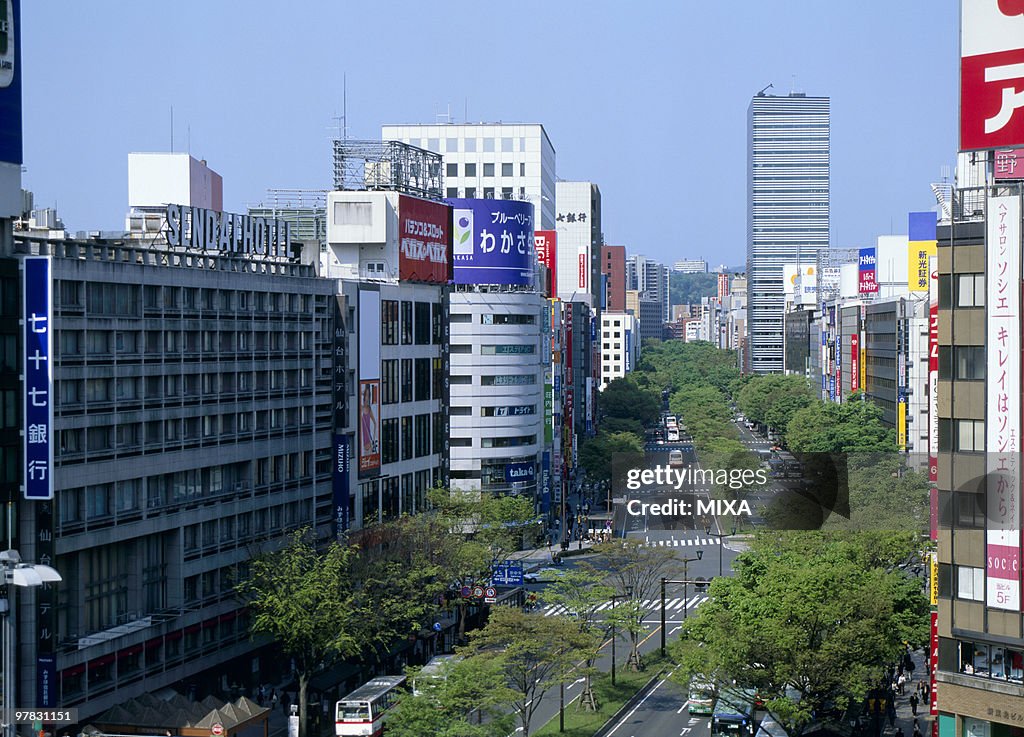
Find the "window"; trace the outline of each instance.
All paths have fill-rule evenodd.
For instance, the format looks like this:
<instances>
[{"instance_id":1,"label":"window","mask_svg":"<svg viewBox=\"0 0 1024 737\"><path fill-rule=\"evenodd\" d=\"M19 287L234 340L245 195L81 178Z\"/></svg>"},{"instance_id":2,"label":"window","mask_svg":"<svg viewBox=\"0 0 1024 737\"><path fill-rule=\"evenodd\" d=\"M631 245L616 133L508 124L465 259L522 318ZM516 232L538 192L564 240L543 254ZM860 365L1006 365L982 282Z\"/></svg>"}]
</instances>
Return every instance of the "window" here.
<instances>
[{"instance_id":1,"label":"window","mask_svg":"<svg viewBox=\"0 0 1024 737\"><path fill-rule=\"evenodd\" d=\"M501 140L501 152L513 152L513 138L509 137L503 137Z\"/></svg>"},{"instance_id":2,"label":"window","mask_svg":"<svg viewBox=\"0 0 1024 737\"><path fill-rule=\"evenodd\" d=\"M952 348L953 363L952 368L953 378L960 380L984 380L986 368L985 359L985 346L956 346ZM948 354L949 347L940 347L945 349Z\"/></svg>"},{"instance_id":3,"label":"window","mask_svg":"<svg viewBox=\"0 0 1024 737\"><path fill-rule=\"evenodd\" d=\"M431 385L432 381L431 370L431 358L417 358L415 361L415 390L414 401L428 401L431 397Z\"/></svg>"},{"instance_id":4,"label":"window","mask_svg":"<svg viewBox=\"0 0 1024 737\"><path fill-rule=\"evenodd\" d=\"M956 450L962 452L983 452L985 445L985 434L984 422L977 420L956 420L957 435L956 440Z\"/></svg>"},{"instance_id":5,"label":"window","mask_svg":"<svg viewBox=\"0 0 1024 737\"><path fill-rule=\"evenodd\" d=\"M457 163L448 163L446 166L446 176L451 177L458 177L458 167Z\"/></svg>"},{"instance_id":6,"label":"window","mask_svg":"<svg viewBox=\"0 0 1024 737\"><path fill-rule=\"evenodd\" d=\"M530 445L536 443L537 435L528 435L530 436L506 437L482 438L481 445L482 448L496 448L515 447L525 445Z\"/></svg>"},{"instance_id":7,"label":"window","mask_svg":"<svg viewBox=\"0 0 1024 737\"><path fill-rule=\"evenodd\" d=\"M404 345L411 345L413 341L413 303L410 301L403 301L401 304L401 343Z\"/></svg>"},{"instance_id":8,"label":"window","mask_svg":"<svg viewBox=\"0 0 1024 737\"><path fill-rule=\"evenodd\" d=\"M953 492L953 503L955 511L956 526L960 528L977 529L984 529L986 521L985 500L984 494L965 492Z\"/></svg>"},{"instance_id":9,"label":"window","mask_svg":"<svg viewBox=\"0 0 1024 737\"><path fill-rule=\"evenodd\" d=\"M415 456L419 458L430 454L431 437L430 414L422 414L415 417Z\"/></svg>"},{"instance_id":10,"label":"window","mask_svg":"<svg viewBox=\"0 0 1024 737\"><path fill-rule=\"evenodd\" d=\"M495 139L491 138L483 138L483 152L495 152Z\"/></svg>"},{"instance_id":11,"label":"window","mask_svg":"<svg viewBox=\"0 0 1024 737\"><path fill-rule=\"evenodd\" d=\"M494 199L494 195L495 191L494 187L484 187L483 192L483 199Z\"/></svg>"},{"instance_id":12,"label":"window","mask_svg":"<svg viewBox=\"0 0 1024 737\"><path fill-rule=\"evenodd\" d=\"M458 198L458 188L454 187L447 187L446 190L446 197L449 199L453 199Z\"/></svg>"},{"instance_id":13,"label":"window","mask_svg":"<svg viewBox=\"0 0 1024 737\"><path fill-rule=\"evenodd\" d=\"M465 151L473 153L477 151L477 138L468 138L464 139L465 147Z\"/></svg>"},{"instance_id":14,"label":"window","mask_svg":"<svg viewBox=\"0 0 1024 737\"><path fill-rule=\"evenodd\" d=\"M504 177L513 177L513 163L502 163L501 168L503 178Z\"/></svg>"},{"instance_id":15,"label":"window","mask_svg":"<svg viewBox=\"0 0 1024 737\"><path fill-rule=\"evenodd\" d=\"M429 345L431 341L431 305L427 302L416 302L415 307L414 330L414 341L416 345Z\"/></svg>"},{"instance_id":16,"label":"window","mask_svg":"<svg viewBox=\"0 0 1024 737\"><path fill-rule=\"evenodd\" d=\"M458 151L458 138L450 137L446 139L446 152L450 153Z\"/></svg>"},{"instance_id":17,"label":"window","mask_svg":"<svg viewBox=\"0 0 1024 737\"><path fill-rule=\"evenodd\" d=\"M383 420L381 424L381 452L383 464L393 463L398 460L399 427L398 426L399 421L395 418Z\"/></svg>"},{"instance_id":18,"label":"window","mask_svg":"<svg viewBox=\"0 0 1024 737\"><path fill-rule=\"evenodd\" d=\"M401 359L401 402L409 402L413 401L413 359Z\"/></svg>"},{"instance_id":19,"label":"window","mask_svg":"<svg viewBox=\"0 0 1024 737\"><path fill-rule=\"evenodd\" d=\"M386 359L381 362L382 372L381 384L382 404L393 404L399 402L399 392L398 359Z\"/></svg>"},{"instance_id":20,"label":"window","mask_svg":"<svg viewBox=\"0 0 1024 737\"><path fill-rule=\"evenodd\" d=\"M956 566L957 574L957 598L978 601L983 601L985 597L985 571L981 568L973 568L965 566Z\"/></svg>"},{"instance_id":21,"label":"window","mask_svg":"<svg viewBox=\"0 0 1024 737\"><path fill-rule=\"evenodd\" d=\"M494 177L495 173L495 165L492 163L483 163L483 177Z\"/></svg>"},{"instance_id":22,"label":"window","mask_svg":"<svg viewBox=\"0 0 1024 737\"><path fill-rule=\"evenodd\" d=\"M524 163L520 163L520 176L525 177L526 175L526 164Z\"/></svg>"},{"instance_id":23,"label":"window","mask_svg":"<svg viewBox=\"0 0 1024 737\"><path fill-rule=\"evenodd\" d=\"M465 190L465 197L469 199L476 198L477 194L476 195L477 191L476 187L467 187Z\"/></svg>"},{"instance_id":24,"label":"window","mask_svg":"<svg viewBox=\"0 0 1024 737\"><path fill-rule=\"evenodd\" d=\"M394 300L382 300L381 305L381 341L383 345L398 345L399 335L399 302Z\"/></svg>"},{"instance_id":25,"label":"window","mask_svg":"<svg viewBox=\"0 0 1024 737\"><path fill-rule=\"evenodd\" d=\"M501 198L507 200L513 198L513 187L502 187L501 192Z\"/></svg>"},{"instance_id":26,"label":"window","mask_svg":"<svg viewBox=\"0 0 1024 737\"><path fill-rule=\"evenodd\" d=\"M401 419L401 456L402 460L410 460L413 456L413 416L403 416Z\"/></svg>"},{"instance_id":27,"label":"window","mask_svg":"<svg viewBox=\"0 0 1024 737\"><path fill-rule=\"evenodd\" d=\"M477 167L476 163L466 163L464 166L464 177L477 177Z\"/></svg>"},{"instance_id":28,"label":"window","mask_svg":"<svg viewBox=\"0 0 1024 737\"><path fill-rule=\"evenodd\" d=\"M985 274L955 274L956 296L956 307L983 307L985 303Z\"/></svg>"}]
</instances>

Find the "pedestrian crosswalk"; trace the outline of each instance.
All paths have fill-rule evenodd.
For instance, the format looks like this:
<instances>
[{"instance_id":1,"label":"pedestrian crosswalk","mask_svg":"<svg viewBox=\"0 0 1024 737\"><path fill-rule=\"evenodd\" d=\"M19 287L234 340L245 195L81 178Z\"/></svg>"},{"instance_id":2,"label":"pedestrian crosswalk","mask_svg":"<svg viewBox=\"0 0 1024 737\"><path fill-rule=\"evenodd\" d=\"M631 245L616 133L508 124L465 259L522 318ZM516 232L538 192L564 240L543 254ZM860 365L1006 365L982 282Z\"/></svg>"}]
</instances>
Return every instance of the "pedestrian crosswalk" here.
<instances>
[{"instance_id":1,"label":"pedestrian crosswalk","mask_svg":"<svg viewBox=\"0 0 1024 737\"><path fill-rule=\"evenodd\" d=\"M644 544L649 547L701 547L712 546L722 544L720 538L704 538L682 539L677 538L653 540L647 537Z\"/></svg>"},{"instance_id":2,"label":"pedestrian crosswalk","mask_svg":"<svg viewBox=\"0 0 1024 737\"><path fill-rule=\"evenodd\" d=\"M691 612L701 604L708 600L708 596L702 593L684 598L678 598L666 599L665 606L666 613L681 611L685 608ZM577 615L564 605L548 604L541 609L541 613L545 616L575 616ZM660 598L654 598L641 601L641 608L646 612L660 612ZM611 601L602 604L593 611L599 615L612 607Z\"/></svg>"}]
</instances>

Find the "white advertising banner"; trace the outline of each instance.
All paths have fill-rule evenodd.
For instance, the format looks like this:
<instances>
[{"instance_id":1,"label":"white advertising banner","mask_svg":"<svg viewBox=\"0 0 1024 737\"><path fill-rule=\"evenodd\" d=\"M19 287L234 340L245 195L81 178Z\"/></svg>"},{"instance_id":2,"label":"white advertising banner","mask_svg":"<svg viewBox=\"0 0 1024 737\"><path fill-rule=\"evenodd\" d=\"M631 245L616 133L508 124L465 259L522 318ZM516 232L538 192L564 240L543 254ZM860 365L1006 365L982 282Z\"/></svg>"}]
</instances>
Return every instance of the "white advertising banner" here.
<instances>
[{"instance_id":1,"label":"white advertising banner","mask_svg":"<svg viewBox=\"0 0 1024 737\"><path fill-rule=\"evenodd\" d=\"M1020 285L1021 281L1020 198L1014 197L989 197L987 211L987 303L988 308L987 347L986 445L987 461L986 602L989 607L1014 611L1020 611L1020 508L1021 470L1018 465L1021 425L1020 360Z\"/></svg>"}]
</instances>

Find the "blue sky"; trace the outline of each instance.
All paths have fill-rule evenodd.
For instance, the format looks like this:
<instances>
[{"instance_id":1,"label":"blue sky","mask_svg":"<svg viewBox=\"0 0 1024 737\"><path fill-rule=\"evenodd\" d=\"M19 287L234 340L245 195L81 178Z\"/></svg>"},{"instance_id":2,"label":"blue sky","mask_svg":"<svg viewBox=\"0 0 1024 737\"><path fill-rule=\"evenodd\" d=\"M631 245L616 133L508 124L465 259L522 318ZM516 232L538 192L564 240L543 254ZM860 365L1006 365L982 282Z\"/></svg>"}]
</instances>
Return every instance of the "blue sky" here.
<instances>
[{"instance_id":1,"label":"blue sky","mask_svg":"<svg viewBox=\"0 0 1024 737\"><path fill-rule=\"evenodd\" d=\"M23 2L25 186L35 192L37 206L57 206L69 230L121 229L127 207L127 153L169 150L170 108L174 108L174 147L207 160L224 178L225 209L236 212L263 199L268 187L323 188L329 184L332 119L342 111L343 75L347 75L349 136L378 139L383 123L432 122L449 110L455 123L468 120L542 122L556 148L559 177L594 181L602 190L605 240L668 262L693 256L737 266L745 261L745 123L750 97L771 82L782 95L792 90L832 97L832 244L840 247L869 245L877 235L906 232L907 212L933 208L929 186L956 157L958 3L922 0L833 2L819 0L622 2L326 2L129 2L100 0L84 3Z\"/></svg>"}]
</instances>

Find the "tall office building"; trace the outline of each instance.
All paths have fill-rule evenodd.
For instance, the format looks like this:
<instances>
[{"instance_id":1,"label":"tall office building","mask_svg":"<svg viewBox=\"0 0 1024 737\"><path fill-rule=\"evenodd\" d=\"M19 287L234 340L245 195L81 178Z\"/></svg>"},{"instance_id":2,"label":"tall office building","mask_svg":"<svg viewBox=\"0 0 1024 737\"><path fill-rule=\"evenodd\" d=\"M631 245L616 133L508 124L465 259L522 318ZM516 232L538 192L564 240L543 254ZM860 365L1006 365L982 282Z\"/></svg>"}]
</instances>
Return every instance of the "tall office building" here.
<instances>
[{"instance_id":1,"label":"tall office building","mask_svg":"<svg viewBox=\"0 0 1024 737\"><path fill-rule=\"evenodd\" d=\"M568 302L584 302L594 311L600 306L601 298L600 256L602 235L601 222L601 193L597 185L590 182L568 181L557 181L556 186L556 221L557 241L555 259L557 266L556 284L558 298Z\"/></svg>"},{"instance_id":2,"label":"tall office building","mask_svg":"<svg viewBox=\"0 0 1024 737\"><path fill-rule=\"evenodd\" d=\"M754 373L782 372L783 368L784 322L783 268L785 264L815 265L819 249L827 248L829 243L829 170L830 102L828 97L811 97L795 92L785 96L764 95L763 91L753 98L748 109L748 214L747 255L749 336L751 367Z\"/></svg>"},{"instance_id":3,"label":"tall office building","mask_svg":"<svg viewBox=\"0 0 1024 737\"><path fill-rule=\"evenodd\" d=\"M662 322L668 322L671 318L670 283L669 269L665 265L641 255L626 256L625 265L626 289L646 293L648 299L655 301L660 305Z\"/></svg>"},{"instance_id":4,"label":"tall office building","mask_svg":"<svg viewBox=\"0 0 1024 737\"><path fill-rule=\"evenodd\" d=\"M382 140L399 141L440 154L443 158L444 196L448 198L518 199L532 202L536 212L534 229L554 229L556 192L555 175L555 150L541 124L500 123L449 124L410 124L382 126Z\"/></svg>"},{"instance_id":5,"label":"tall office building","mask_svg":"<svg viewBox=\"0 0 1024 737\"><path fill-rule=\"evenodd\" d=\"M612 246L604 245L601 249L601 267L604 278L606 291L605 308L610 311L620 312L625 310L626 274L626 251L625 246Z\"/></svg>"}]
</instances>

